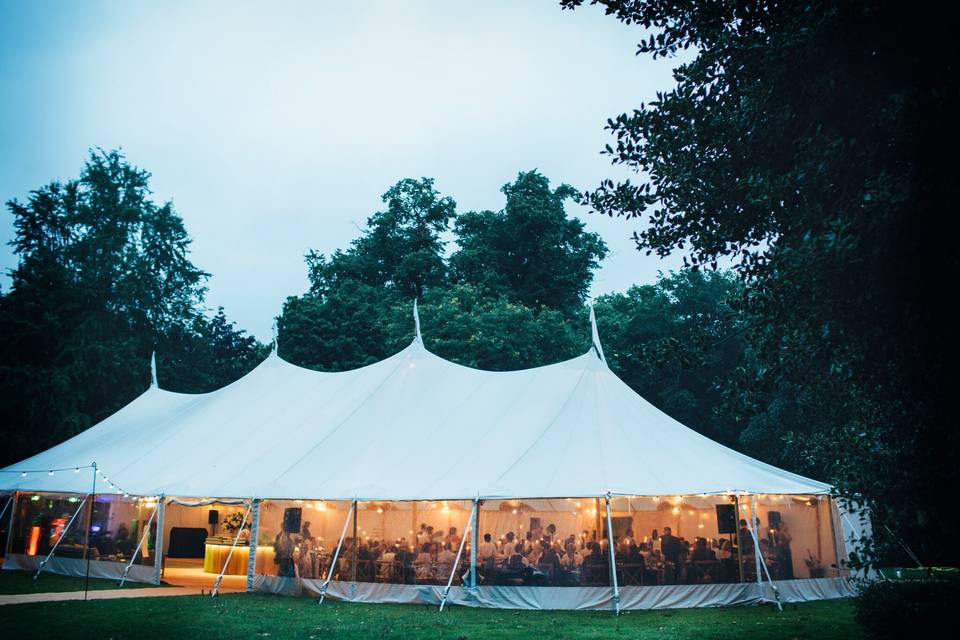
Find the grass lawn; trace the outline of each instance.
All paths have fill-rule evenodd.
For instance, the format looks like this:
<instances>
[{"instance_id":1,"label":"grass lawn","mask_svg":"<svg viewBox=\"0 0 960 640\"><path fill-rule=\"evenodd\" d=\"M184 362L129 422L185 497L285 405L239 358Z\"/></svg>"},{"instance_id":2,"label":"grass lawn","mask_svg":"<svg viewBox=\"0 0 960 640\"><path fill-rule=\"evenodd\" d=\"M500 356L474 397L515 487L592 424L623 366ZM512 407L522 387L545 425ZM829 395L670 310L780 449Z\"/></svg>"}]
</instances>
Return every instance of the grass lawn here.
<instances>
[{"instance_id":1,"label":"grass lawn","mask_svg":"<svg viewBox=\"0 0 960 640\"><path fill-rule=\"evenodd\" d=\"M312 599L253 594L229 594L215 599L203 596L161 597L103 601L46 603L0 606L0 626L8 638L60 637L109 639L146 638L214 638L329 639L369 638L477 640L497 638L540 638L563 639L596 638L734 640L773 638L780 640L855 640L862 637L853 617L853 603L848 600L818 602L789 607L782 615L767 606L642 612L629 612L618 618L607 612L545 612L478 609L455 607L439 612L436 607L326 602L320 606Z\"/></svg>"},{"instance_id":2,"label":"grass lawn","mask_svg":"<svg viewBox=\"0 0 960 640\"><path fill-rule=\"evenodd\" d=\"M81 591L84 589L84 578L73 577L44 572L35 581L33 578L34 572L18 571L0 571L0 595L23 594L31 593ZM89 585L89 590L116 589L118 580L96 579L90 578ZM127 581L123 589L142 587L153 587L157 585L144 584Z\"/></svg>"}]
</instances>

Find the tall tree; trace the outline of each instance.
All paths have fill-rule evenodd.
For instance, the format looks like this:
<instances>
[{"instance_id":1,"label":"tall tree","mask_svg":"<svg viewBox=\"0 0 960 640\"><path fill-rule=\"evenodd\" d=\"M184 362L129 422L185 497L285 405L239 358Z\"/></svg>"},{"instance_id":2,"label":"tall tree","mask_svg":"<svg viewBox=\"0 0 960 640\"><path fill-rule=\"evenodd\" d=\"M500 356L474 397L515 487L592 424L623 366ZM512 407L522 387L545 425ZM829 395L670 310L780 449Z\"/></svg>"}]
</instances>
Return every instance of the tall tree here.
<instances>
[{"instance_id":1,"label":"tall tree","mask_svg":"<svg viewBox=\"0 0 960 640\"><path fill-rule=\"evenodd\" d=\"M593 273L607 253L607 247L597 234L584 231L584 223L576 218L567 217L563 203L577 192L566 183L552 190L548 179L535 170L520 173L514 182L504 185L501 190L506 196L505 208L499 212L485 211L462 214L456 219L454 228L458 249L451 257L451 266L457 281L481 286L492 292L535 309L543 307L571 313L583 305L593 278Z\"/></svg>"},{"instance_id":2,"label":"tall tree","mask_svg":"<svg viewBox=\"0 0 960 640\"><path fill-rule=\"evenodd\" d=\"M3 456L10 462L52 445L109 415L147 388L150 352L162 343L170 345L174 335L191 333L217 339L234 330L199 316L198 306L204 295L206 274L189 261L190 238L170 202L158 205L150 199L149 173L130 165L120 152L95 150L90 155L78 180L52 183L32 192L26 204L11 199L6 206L14 218L15 237L11 244L20 261L11 274L11 289L0 297L0 329L5 337L0 346L0 395L4 400L1 417L6 440ZM197 388L167 376L174 387L192 391L208 391L206 383ZM242 340L233 344L236 354L248 354L255 346ZM209 372L209 362L193 359L192 368ZM232 373L210 379L224 384Z\"/></svg>"},{"instance_id":3,"label":"tall tree","mask_svg":"<svg viewBox=\"0 0 960 640\"><path fill-rule=\"evenodd\" d=\"M946 406L953 329L936 307L934 281L955 281L959 263L943 242L956 236L956 217L938 216L956 201L958 185L937 151L957 146L957 55L948 21L906 19L901 6L882 2L664 2L649 0L594 0L619 20L648 29L637 53L668 58L690 47L694 59L675 68L676 86L640 108L607 121L616 143L606 148L614 162L638 171L640 182L607 180L584 197L597 211L611 215L646 216L650 224L637 236L639 248L663 256L679 250L697 267L732 259L747 286L741 305L755 321L749 335L757 360L743 369L729 395L738 399L749 437L782 451L786 466L830 479L841 491L871 507L880 554L897 561L898 544L885 531L910 528L913 549L927 562L956 562L950 490L957 482L958 437ZM566 9L581 5L583 0L561 0Z\"/></svg>"}]
</instances>

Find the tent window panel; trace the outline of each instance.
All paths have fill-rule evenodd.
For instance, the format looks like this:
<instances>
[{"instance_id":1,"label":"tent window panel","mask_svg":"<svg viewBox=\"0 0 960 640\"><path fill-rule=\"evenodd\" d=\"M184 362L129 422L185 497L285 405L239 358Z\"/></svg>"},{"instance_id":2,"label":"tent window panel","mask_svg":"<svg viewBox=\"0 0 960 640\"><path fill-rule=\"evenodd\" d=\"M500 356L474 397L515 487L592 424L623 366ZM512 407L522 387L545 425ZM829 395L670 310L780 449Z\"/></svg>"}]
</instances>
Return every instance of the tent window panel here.
<instances>
[{"instance_id":1,"label":"tent window panel","mask_svg":"<svg viewBox=\"0 0 960 640\"><path fill-rule=\"evenodd\" d=\"M610 586L608 544L603 538L602 528L605 515L603 501L592 498L560 498L556 499L485 500L480 508L479 527L480 535L477 555L478 581L481 586Z\"/></svg>"},{"instance_id":2,"label":"tent window panel","mask_svg":"<svg viewBox=\"0 0 960 640\"><path fill-rule=\"evenodd\" d=\"M137 553L135 564L153 566L155 562L156 520L150 521L150 531L144 532L156 505L154 500L108 495L97 495L94 502L89 541L92 558L101 560L128 563L138 545L142 536L146 536ZM58 547L57 555L61 555Z\"/></svg>"},{"instance_id":3,"label":"tent window panel","mask_svg":"<svg viewBox=\"0 0 960 640\"><path fill-rule=\"evenodd\" d=\"M255 566L255 574L292 578L325 579L330 571L330 565L351 506L349 501L301 500L263 500L261 504ZM334 579L349 579L345 558L349 557L348 549L351 542L352 528L348 527L347 535L334 574Z\"/></svg>"},{"instance_id":4,"label":"tent window panel","mask_svg":"<svg viewBox=\"0 0 960 640\"><path fill-rule=\"evenodd\" d=\"M464 539L472 506L470 501L372 501L359 503L357 513L357 540L356 553L351 555L351 562L355 563L357 582L445 585L453 573L453 584L460 585L470 562L470 538ZM459 562L456 557L463 541Z\"/></svg>"},{"instance_id":5,"label":"tent window panel","mask_svg":"<svg viewBox=\"0 0 960 640\"><path fill-rule=\"evenodd\" d=\"M67 530L67 525L85 497L81 495L42 493L21 493L17 505L11 544L11 553L45 557L58 542L57 556L63 558L84 558L86 551L85 547L88 516L88 504L84 505L84 509L79 513L71 526Z\"/></svg>"},{"instance_id":6,"label":"tent window panel","mask_svg":"<svg viewBox=\"0 0 960 640\"><path fill-rule=\"evenodd\" d=\"M830 497L826 496L808 495L762 495L757 497L761 553L774 580L801 579L836 577L843 574L837 563L833 516Z\"/></svg>"}]
</instances>

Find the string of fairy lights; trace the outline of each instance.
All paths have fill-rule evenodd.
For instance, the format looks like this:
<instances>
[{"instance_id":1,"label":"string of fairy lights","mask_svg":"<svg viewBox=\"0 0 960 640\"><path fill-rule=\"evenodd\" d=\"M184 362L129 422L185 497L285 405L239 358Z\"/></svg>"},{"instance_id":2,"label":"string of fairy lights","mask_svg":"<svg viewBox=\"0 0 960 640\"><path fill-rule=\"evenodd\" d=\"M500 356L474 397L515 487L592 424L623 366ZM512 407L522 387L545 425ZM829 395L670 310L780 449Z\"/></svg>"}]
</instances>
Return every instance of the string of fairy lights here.
<instances>
[{"instance_id":1,"label":"string of fairy lights","mask_svg":"<svg viewBox=\"0 0 960 640\"><path fill-rule=\"evenodd\" d=\"M101 466L94 463L90 464L71 467L44 469L22 469L0 470L0 473L19 474L21 478L27 479L33 475L41 477L50 477L54 476L58 473L70 473L79 474L82 470L89 469L94 470L99 478L108 486L110 491L97 491L98 496L108 493L119 495L125 498L134 497L149 499L156 499L158 496L149 496L132 493L121 488L112 480L108 476Z\"/></svg>"}]
</instances>

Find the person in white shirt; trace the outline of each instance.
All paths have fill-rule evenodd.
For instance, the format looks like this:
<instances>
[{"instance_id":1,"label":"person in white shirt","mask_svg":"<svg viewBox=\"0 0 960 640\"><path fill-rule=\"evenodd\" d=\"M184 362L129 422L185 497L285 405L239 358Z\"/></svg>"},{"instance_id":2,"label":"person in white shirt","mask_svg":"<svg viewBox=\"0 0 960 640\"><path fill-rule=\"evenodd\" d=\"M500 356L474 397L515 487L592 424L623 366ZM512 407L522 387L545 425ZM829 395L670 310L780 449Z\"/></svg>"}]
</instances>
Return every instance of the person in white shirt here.
<instances>
[{"instance_id":1,"label":"person in white shirt","mask_svg":"<svg viewBox=\"0 0 960 640\"><path fill-rule=\"evenodd\" d=\"M483 541L478 545L477 552L477 556L479 560L485 560L489 558L497 556L497 551L496 547L492 542L491 534L487 533L483 537Z\"/></svg>"}]
</instances>

